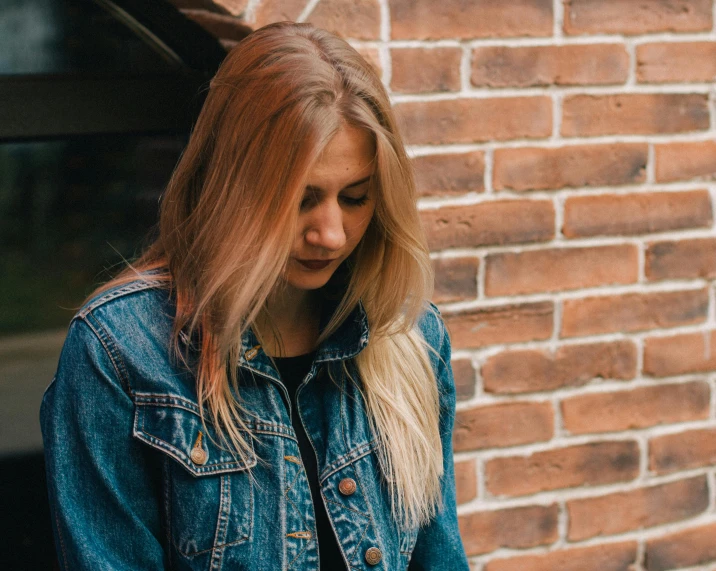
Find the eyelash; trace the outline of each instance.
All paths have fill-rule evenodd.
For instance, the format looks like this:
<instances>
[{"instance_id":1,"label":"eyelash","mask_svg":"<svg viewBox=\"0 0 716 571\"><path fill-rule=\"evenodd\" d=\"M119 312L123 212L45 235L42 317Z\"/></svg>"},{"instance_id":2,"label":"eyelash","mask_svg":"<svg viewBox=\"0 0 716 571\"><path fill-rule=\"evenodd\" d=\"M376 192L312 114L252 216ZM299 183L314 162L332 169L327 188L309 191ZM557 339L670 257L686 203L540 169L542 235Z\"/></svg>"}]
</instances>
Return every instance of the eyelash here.
<instances>
[{"instance_id":1,"label":"eyelash","mask_svg":"<svg viewBox=\"0 0 716 571\"><path fill-rule=\"evenodd\" d=\"M347 206L352 207L359 207L364 205L368 200L367 194L363 196L358 198L345 197L341 197L341 199ZM308 207L313 200L310 198L304 198L299 206L302 210Z\"/></svg>"}]
</instances>

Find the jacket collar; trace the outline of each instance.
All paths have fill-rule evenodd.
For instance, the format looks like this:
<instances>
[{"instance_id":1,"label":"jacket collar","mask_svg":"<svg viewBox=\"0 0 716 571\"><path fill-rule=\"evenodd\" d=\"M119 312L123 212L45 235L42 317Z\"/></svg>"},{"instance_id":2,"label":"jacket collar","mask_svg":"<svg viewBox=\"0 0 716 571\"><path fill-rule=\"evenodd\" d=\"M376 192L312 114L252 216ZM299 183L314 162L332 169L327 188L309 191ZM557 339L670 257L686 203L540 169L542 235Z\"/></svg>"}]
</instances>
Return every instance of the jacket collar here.
<instances>
[{"instance_id":1,"label":"jacket collar","mask_svg":"<svg viewBox=\"0 0 716 571\"><path fill-rule=\"evenodd\" d=\"M319 346L315 359L315 363L344 360L352 358L358 354L367 346L369 338L369 326L367 316L363 305L360 301L335 332ZM239 357L239 366L252 369L262 374L275 378L276 374L269 357L263 351L253 329L249 327L242 336L242 347ZM324 304L320 319L320 326L321 330L326 326L338 305L338 301L330 301Z\"/></svg>"}]
</instances>

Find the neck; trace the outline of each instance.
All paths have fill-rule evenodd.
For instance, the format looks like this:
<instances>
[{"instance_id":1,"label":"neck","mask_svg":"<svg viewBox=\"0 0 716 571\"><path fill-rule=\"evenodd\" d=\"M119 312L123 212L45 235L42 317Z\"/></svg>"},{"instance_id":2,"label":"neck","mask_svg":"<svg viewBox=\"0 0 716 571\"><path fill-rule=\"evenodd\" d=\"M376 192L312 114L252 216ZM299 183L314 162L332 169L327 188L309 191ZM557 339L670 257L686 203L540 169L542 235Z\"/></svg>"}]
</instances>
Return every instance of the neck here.
<instances>
[{"instance_id":1,"label":"neck","mask_svg":"<svg viewBox=\"0 0 716 571\"><path fill-rule=\"evenodd\" d=\"M264 310L259 315L255 324L260 334L264 351L271 356L292 356L307 353L314 349L318 336L320 309L320 302L314 292L287 288L274 292L268 299Z\"/></svg>"}]
</instances>

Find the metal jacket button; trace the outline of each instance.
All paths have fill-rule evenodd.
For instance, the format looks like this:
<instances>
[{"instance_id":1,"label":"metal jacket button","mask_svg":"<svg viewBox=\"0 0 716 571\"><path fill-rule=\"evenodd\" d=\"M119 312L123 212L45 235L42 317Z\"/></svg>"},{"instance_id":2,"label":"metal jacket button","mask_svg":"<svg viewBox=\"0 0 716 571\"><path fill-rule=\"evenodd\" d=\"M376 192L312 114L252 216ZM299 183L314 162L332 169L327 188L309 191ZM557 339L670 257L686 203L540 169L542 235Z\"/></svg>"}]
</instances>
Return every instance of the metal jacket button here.
<instances>
[{"instance_id":1,"label":"metal jacket button","mask_svg":"<svg viewBox=\"0 0 716 571\"><path fill-rule=\"evenodd\" d=\"M368 564L372 566L377 565L382 559L382 553L379 548L375 547L370 547L365 553L365 559Z\"/></svg>"},{"instance_id":2,"label":"metal jacket button","mask_svg":"<svg viewBox=\"0 0 716 571\"><path fill-rule=\"evenodd\" d=\"M339 483L339 489L340 493L346 496L352 495L356 490L357 486L355 481L351 478L343 478Z\"/></svg>"},{"instance_id":3,"label":"metal jacket button","mask_svg":"<svg viewBox=\"0 0 716 571\"><path fill-rule=\"evenodd\" d=\"M203 448L202 443L202 439L203 435L201 431L200 431L193 448L190 453L190 457L193 463L197 465L205 465L208 459L208 455L207 451Z\"/></svg>"}]
</instances>

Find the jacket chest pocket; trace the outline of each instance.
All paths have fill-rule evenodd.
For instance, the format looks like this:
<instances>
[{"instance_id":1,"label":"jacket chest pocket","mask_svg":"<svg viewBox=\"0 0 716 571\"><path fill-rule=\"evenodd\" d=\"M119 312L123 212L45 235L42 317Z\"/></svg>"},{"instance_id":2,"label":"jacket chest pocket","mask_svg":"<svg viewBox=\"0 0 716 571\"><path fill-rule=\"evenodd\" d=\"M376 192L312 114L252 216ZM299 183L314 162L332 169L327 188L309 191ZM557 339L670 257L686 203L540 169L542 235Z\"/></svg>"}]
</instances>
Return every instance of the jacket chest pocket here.
<instances>
[{"instance_id":1,"label":"jacket chest pocket","mask_svg":"<svg viewBox=\"0 0 716 571\"><path fill-rule=\"evenodd\" d=\"M193 559L197 557L221 558L225 549L242 544L250 539L252 530L254 494L250 468L256 465L256 458L252 449L243 459L221 446L212 426L202 424L194 403L173 397L158 397L154 395L145 403L140 396L136 401L134 436L165 454L166 460L164 499L173 546L184 557ZM246 440L251 443L250 435Z\"/></svg>"}]
</instances>

